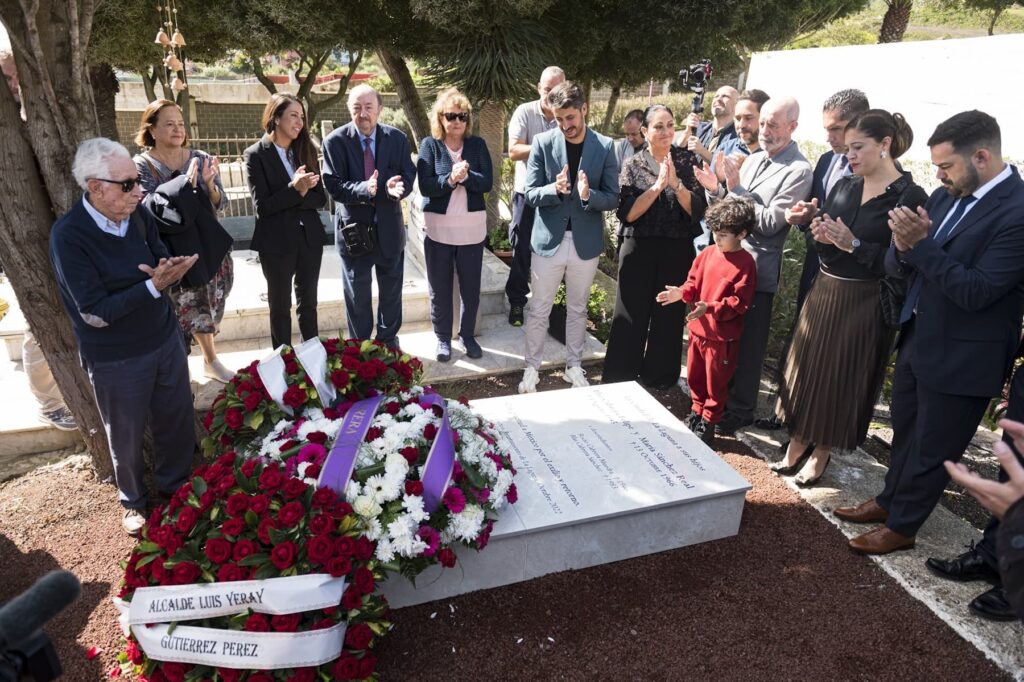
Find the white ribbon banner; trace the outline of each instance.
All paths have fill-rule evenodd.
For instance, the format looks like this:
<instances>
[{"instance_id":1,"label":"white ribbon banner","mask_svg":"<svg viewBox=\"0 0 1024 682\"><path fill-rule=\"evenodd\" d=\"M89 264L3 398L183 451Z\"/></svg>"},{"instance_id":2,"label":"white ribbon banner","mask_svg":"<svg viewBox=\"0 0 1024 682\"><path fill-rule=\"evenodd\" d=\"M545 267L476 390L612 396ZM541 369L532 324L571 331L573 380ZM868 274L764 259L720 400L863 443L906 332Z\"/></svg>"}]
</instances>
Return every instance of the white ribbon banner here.
<instances>
[{"instance_id":1,"label":"white ribbon banner","mask_svg":"<svg viewBox=\"0 0 1024 682\"><path fill-rule=\"evenodd\" d=\"M168 625L132 625L132 631L147 656L158 661L187 663L246 670L262 670L317 666L336 659L342 651L347 623L341 622L331 628L292 633L272 632L250 632L187 626L178 626L171 633Z\"/></svg>"},{"instance_id":2,"label":"white ribbon banner","mask_svg":"<svg viewBox=\"0 0 1024 682\"><path fill-rule=\"evenodd\" d=\"M292 408L284 404L283 397L288 387L286 381L285 364L281 354L285 346L281 345L259 362L256 371L272 399L289 415L294 415Z\"/></svg>"},{"instance_id":3,"label":"white ribbon banner","mask_svg":"<svg viewBox=\"0 0 1024 682\"><path fill-rule=\"evenodd\" d=\"M248 609L265 614L288 614L332 607L339 604L345 588L345 576L335 577L323 573L269 579L138 588L134 593L130 603L114 600L122 614L122 628L127 632L127 625L187 621L236 614Z\"/></svg>"},{"instance_id":4,"label":"white ribbon banner","mask_svg":"<svg viewBox=\"0 0 1024 682\"><path fill-rule=\"evenodd\" d=\"M336 397L336 389L327 377L327 353L319 337L313 337L303 342L294 348L297 359L303 367L313 383L319 395L321 404L326 407L332 404Z\"/></svg>"}]
</instances>

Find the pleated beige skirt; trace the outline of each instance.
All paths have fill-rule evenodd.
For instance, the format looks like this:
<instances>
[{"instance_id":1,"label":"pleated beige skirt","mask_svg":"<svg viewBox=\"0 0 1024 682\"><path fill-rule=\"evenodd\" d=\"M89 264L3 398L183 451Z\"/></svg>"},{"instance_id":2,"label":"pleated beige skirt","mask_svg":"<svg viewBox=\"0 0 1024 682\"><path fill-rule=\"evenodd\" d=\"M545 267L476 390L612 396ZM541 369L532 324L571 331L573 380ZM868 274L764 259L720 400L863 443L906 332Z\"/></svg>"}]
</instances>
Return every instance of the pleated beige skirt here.
<instances>
[{"instance_id":1,"label":"pleated beige skirt","mask_svg":"<svg viewBox=\"0 0 1024 682\"><path fill-rule=\"evenodd\" d=\"M854 281L837 279L822 272L816 278L802 308L785 363L776 410L777 415L786 422L792 436L802 441L853 450L865 440L890 354L895 332L883 323L878 281Z\"/></svg>"}]
</instances>

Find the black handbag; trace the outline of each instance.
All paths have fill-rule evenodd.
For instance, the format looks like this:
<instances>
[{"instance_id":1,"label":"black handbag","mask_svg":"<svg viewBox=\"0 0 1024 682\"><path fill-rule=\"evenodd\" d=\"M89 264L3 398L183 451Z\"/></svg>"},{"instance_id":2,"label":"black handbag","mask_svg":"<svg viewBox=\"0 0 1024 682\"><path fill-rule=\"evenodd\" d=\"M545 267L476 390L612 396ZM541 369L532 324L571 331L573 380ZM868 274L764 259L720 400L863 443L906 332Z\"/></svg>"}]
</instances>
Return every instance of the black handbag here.
<instances>
[{"instance_id":1,"label":"black handbag","mask_svg":"<svg viewBox=\"0 0 1024 682\"><path fill-rule=\"evenodd\" d=\"M374 250L376 226L370 223L351 222L342 226L340 231L343 244L348 255L352 257L358 257L369 254Z\"/></svg>"},{"instance_id":2,"label":"black handbag","mask_svg":"<svg viewBox=\"0 0 1024 682\"><path fill-rule=\"evenodd\" d=\"M901 316L907 293L907 285L905 279L886 276L879 281L882 318L886 325L891 328L899 328Z\"/></svg>"}]
</instances>

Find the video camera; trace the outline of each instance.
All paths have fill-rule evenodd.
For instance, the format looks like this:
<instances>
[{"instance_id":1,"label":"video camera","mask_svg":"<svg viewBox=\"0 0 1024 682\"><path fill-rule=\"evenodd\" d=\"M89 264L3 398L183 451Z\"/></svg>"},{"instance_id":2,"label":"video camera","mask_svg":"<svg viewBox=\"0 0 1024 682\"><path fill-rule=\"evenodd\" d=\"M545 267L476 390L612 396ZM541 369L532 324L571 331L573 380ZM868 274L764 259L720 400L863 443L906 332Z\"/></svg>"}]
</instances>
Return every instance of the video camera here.
<instances>
[{"instance_id":1,"label":"video camera","mask_svg":"<svg viewBox=\"0 0 1024 682\"><path fill-rule=\"evenodd\" d=\"M65 571L52 571L40 579L29 589L0 607L0 682L15 682L26 679L42 682L48 682L60 676L62 669L54 647L48 636L40 629L43 624L76 599L80 592L80 583L73 573Z\"/></svg>"},{"instance_id":2,"label":"video camera","mask_svg":"<svg viewBox=\"0 0 1024 682\"><path fill-rule=\"evenodd\" d=\"M692 112L698 114L703 113L703 101L705 93L713 74L713 69L710 59L704 58L699 63L690 65L680 70L678 76L682 85L694 93L692 104Z\"/></svg>"}]
</instances>

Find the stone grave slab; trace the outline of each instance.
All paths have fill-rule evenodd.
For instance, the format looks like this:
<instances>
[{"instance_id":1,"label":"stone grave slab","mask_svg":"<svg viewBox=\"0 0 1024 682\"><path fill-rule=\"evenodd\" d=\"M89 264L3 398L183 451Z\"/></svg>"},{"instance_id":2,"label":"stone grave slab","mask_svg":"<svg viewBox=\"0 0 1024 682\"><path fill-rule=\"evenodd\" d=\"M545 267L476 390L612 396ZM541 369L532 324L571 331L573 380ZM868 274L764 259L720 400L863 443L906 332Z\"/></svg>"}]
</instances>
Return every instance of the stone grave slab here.
<instances>
[{"instance_id":1,"label":"stone grave slab","mask_svg":"<svg viewBox=\"0 0 1024 682\"><path fill-rule=\"evenodd\" d=\"M436 565L419 576L416 586L397 576L384 584L383 593L395 608L532 579L553 572L583 568L732 536L738 532L745 494L751 486L641 386L630 382L473 401L472 406L501 430L511 447L519 499L515 505L504 507L485 551L460 549L456 568L445 570Z\"/></svg>"}]
</instances>

